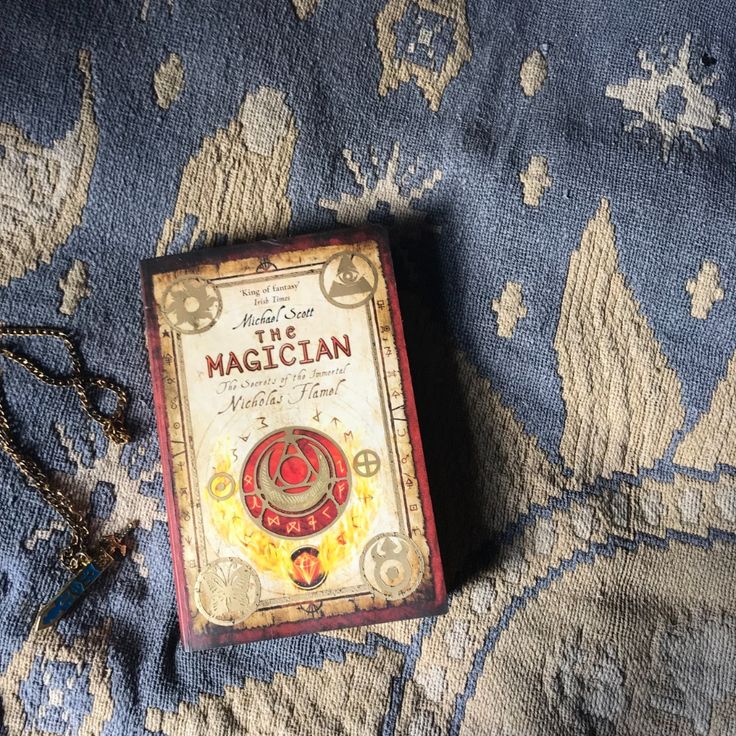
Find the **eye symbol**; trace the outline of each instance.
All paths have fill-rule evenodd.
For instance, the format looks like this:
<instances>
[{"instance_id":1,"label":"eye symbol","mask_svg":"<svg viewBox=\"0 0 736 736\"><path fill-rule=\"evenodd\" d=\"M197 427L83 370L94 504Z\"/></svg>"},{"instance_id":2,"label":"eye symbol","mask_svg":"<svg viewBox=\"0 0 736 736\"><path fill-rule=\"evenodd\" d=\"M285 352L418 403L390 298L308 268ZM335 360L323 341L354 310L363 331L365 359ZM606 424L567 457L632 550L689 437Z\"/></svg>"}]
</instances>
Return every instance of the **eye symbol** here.
<instances>
[{"instance_id":1,"label":"eye symbol","mask_svg":"<svg viewBox=\"0 0 736 736\"><path fill-rule=\"evenodd\" d=\"M357 280L358 276L357 270L351 270L345 270L339 273L337 277L341 282L345 284L349 284L353 283Z\"/></svg>"}]
</instances>

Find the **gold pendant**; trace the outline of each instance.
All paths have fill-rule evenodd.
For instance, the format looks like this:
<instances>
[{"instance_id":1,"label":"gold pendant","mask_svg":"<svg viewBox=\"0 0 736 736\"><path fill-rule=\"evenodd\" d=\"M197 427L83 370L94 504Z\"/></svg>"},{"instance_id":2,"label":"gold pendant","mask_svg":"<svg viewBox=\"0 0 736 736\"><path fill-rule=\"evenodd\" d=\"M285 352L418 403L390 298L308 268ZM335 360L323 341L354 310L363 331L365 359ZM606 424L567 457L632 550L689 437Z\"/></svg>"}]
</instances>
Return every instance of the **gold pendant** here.
<instances>
[{"instance_id":1,"label":"gold pendant","mask_svg":"<svg viewBox=\"0 0 736 736\"><path fill-rule=\"evenodd\" d=\"M98 546L90 556L89 560L63 588L46 604L41 608L37 616L35 627L37 631L51 627L72 610L75 605L87 594L92 586L104 572L112 566L118 559L122 559L128 552L128 547L123 540L133 526L132 523L121 532L103 537Z\"/></svg>"}]
</instances>

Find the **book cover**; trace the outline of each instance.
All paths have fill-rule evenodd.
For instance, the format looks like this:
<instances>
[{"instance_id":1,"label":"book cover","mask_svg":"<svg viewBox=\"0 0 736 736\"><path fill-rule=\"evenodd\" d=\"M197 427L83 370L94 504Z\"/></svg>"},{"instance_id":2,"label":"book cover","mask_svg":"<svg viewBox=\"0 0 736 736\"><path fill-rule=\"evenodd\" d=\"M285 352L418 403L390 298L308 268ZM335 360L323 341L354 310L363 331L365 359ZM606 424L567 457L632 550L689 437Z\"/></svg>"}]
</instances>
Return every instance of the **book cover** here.
<instances>
[{"instance_id":1,"label":"book cover","mask_svg":"<svg viewBox=\"0 0 736 736\"><path fill-rule=\"evenodd\" d=\"M181 637L186 648L197 649L440 613L446 609L446 597L389 248L383 229L370 228L202 250L143 261L141 265L148 345L161 450Z\"/></svg>"}]
</instances>

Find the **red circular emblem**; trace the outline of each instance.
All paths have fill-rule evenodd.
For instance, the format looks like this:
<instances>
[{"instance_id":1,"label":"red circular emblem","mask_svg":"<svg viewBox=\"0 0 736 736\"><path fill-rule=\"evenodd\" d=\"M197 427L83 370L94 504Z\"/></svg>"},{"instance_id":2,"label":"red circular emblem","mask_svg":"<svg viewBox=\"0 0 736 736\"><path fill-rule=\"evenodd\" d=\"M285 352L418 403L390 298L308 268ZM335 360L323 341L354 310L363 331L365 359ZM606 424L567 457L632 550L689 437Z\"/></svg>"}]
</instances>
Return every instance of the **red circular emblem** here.
<instances>
[{"instance_id":1,"label":"red circular emblem","mask_svg":"<svg viewBox=\"0 0 736 736\"><path fill-rule=\"evenodd\" d=\"M301 427L288 427L277 430L262 440L251 452L244 466L242 484L245 504L253 519L266 531L279 537L300 538L317 534L334 523L344 510L350 494L350 471L345 456L340 448L330 437L315 430Z\"/></svg>"}]
</instances>

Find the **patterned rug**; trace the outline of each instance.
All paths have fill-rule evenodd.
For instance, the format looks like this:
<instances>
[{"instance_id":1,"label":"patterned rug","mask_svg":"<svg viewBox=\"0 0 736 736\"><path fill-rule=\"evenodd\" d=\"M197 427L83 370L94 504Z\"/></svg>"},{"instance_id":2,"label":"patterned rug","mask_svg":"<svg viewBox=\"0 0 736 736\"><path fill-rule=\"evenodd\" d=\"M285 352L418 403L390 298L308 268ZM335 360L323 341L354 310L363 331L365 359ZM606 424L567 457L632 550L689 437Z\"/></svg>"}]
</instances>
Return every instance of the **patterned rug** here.
<instances>
[{"instance_id":1,"label":"patterned rug","mask_svg":"<svg viewBox=\"0 0 736 736\"><path fill-rule=\"evenodd\" d=\"M736 26L731 2L436 0L121 0L117 2L5 0L0 29L0 320L8 324L47 324L76 335L89 369L129 388L132 445L116 448L84 415L73 392L49 389L5 362L1 384L20 440L89 511L95 528L106 533L137 517L134 552L58 630L32 633L34 612L66 579L56 559L67 532L3 454L0 460L0 729L10 734L210 734L493 734L498 736L621 734L736 736L736 450ZM197 653L180 646L139 291L139 259L239 239L384 222L390 229L432 491L451 597L447 616ZM63 353L47 341L14 342L52 368L66 368Z\"/></svg>"}]
</instances>

